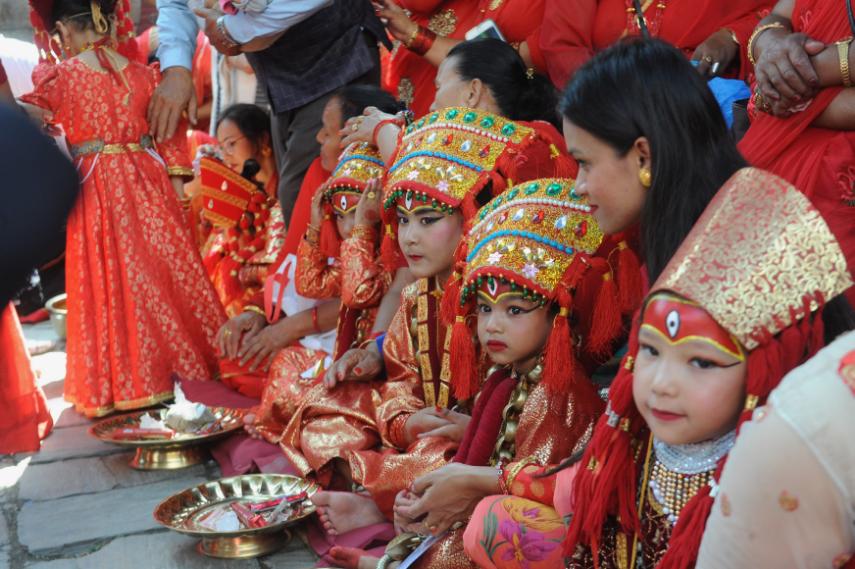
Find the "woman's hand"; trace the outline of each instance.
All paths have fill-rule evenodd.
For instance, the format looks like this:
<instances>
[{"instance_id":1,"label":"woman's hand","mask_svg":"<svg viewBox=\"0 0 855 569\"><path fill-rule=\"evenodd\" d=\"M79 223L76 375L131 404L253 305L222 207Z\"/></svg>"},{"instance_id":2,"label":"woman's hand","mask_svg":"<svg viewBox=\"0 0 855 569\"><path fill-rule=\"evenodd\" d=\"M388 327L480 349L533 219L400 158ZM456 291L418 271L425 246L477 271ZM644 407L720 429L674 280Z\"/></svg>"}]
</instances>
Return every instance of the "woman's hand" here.
<instances>
[{"instance_id":1,"label":"woman's hand","mask_svg":"<svg viewBox=\"0 0 855 569\"><path fill-rule=\"evenodd\" d=\"M783 102L786 107L794 107L814 97L819 89L819 78L810 58L820 53L825 47L823 43L812 39L801 33L795 33L782 36L771 30L759 36L757 43L762 43L762 47L755 68L756 83L763 97L771 104Z\"/></svg>"},{"instance_id":2,"label":"woman's hand","mask_svg":"<svg viewBox=\"0 0 855 569\"><path fill-rule=\"evenodd\" d=\"M341 147L344 148L353 143L358 142L362 142L374 144L373 136L375 128L382 120L395 119L395 115L384 113L375 107L366 107L362 115L350 118L345 124L340 133L342 136Z\"/></svg>"},{"instance_id":3,"label":"woman's hand","mask_svg":"<svg viewBox=\"0 0 855 569\"><path fill-rule=\"evenodd\" d=\"M293 332L291 323L287 317L274 324L269 326L248 340L245 339L238 354L241 367L251 361L249 371L254 371L262 364L264 372L268 370L273 357L278 351L286 347L298 339Z\"/></svg>"},{"instance_id":4,"label":"woman's hand","mask_svg":"<svg viewBox=\"0 0 855 569\"><path fill-rule=\"evenodd\" d=\"M445 409L433 407L426 407L414 413L407 419L404 430L407 438L407 446L418 438L420 434L438 430L454 424L445 416L446 411Z\"/></svg>"},{"instance_id":5,"label":"woman's hand","mask_svg":"<svg viewBox=\"0 0 855 569\"><path fill-rule=\"evenodd\" d=\"M383 362L379 353L366 349L351 349L334 362L325 374L323 382L328 389L334 388L337 383L345 381L367 381L375 378L383 371Z\"/></svg>"},{"instance_id":6,"label":"woman's hand","mask_svg":"<svg viewBox=\"0 0 855 569\"><path fill-rule=\"evenodd\" d=\"M355 225L368 226L373 226L379 223L382 192L380 182L376 179L372 179L367 184L365 190L362 194L358 203L355 214Z\"/></svg>"},{"instance_id":7,"label":"woman's hand","mask_svg":"<svg viewBox=\"0 0 855 569\"><path fill-rule=\"evenodd\" d=\"M459 522L466 522L469 518L480 500L487 496L498 492L498 477L496 468L471 466L458 463L450 463L417 479L412 485L411 492L420 497L413 504L396 505L395 509L396 519L412 527L423 515L428 514L421 523L433 535L440 534Z\"/></svg>"},{"instance_id":8,"label":"woman's hand","mask_svg":"<svg viewBox=\"0 0 855 569\"><path fill-rule=\"evenodd\" d=\"M235 359L238 355L238 349L241 343L242 335L244 343L250 340L264 328L267 323L264 316L256 312L246 311L228 320L220 329L217 334L215 342L219 355L228 359Z\"/></svg>"},{"instance_id":9,"label":"woman's hand","mask_svg":"<svg viewBox=\"0 0 855 569\"><path fill-rule=\"evenodd\" d=\"M418 28L418 24L412 21L404 9L391 0L376 0L372 2L377 15L390 33L394 38L406 44L410 39Z\"/></svg>"},{"instance_id":10,"label":"woman's hand","mask_svg":"<svg viewBox=\"0 0 855 569\"><path fill-rule=\"evenodd\" d=\"M697 62L697 70L702 76L709 77L717 76L729 68L738 54L739 45L734 42L730 32L726 29L721 29L711 35L697 47L692 56L692 60Z\"/></svg>"},{"instance_id":11,"label":"woman's hand","mask_svg":"<svg viewBox=\"0 0 855 569\"><path fill-rule=\"evenodd\" d=\"M442 437L457 443L461 442L466 429L471 419L469 415L443 408L442 410L430 409L424 410L428 412L433 412L434 416L444 419L446 424L418 434L416 438L438 437Z\"/></svg>"}]
</instances>

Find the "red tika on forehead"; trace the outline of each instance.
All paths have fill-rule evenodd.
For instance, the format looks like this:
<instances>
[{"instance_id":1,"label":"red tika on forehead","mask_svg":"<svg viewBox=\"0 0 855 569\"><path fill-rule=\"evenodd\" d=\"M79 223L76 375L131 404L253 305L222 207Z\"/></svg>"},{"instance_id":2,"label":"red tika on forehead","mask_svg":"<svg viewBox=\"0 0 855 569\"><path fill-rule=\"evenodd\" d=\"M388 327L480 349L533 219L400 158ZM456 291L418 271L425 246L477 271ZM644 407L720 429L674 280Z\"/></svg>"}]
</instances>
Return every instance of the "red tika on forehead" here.
<instances>
[{"instance_id":1,"label":"red tika on forehead","mask_svg":"<svg viewBox=\"0 0 855 569\"><path fill-rule=\"evenodd\" d=\"M360 201L361 194L354 191L334 191L329 198L333 209L337 213L342 214L346 214L355 209Z\"/></svg>"},{"instance_id":2,"label":"red tika on forehead","mask_svg":"<svg viewBox=\"0 0 855 569\"><path fill-rule=\"evenodd\" d=\"M642 328L653 332L660 336L671 345L678 345L691 341L699 341L707 343L719 350L741 361L745 360L744 350L737 340L719 324L699 305L691 301L685 300L666 293L659 293L652 297L645 307Z\"/></svg>"}]
</instances>

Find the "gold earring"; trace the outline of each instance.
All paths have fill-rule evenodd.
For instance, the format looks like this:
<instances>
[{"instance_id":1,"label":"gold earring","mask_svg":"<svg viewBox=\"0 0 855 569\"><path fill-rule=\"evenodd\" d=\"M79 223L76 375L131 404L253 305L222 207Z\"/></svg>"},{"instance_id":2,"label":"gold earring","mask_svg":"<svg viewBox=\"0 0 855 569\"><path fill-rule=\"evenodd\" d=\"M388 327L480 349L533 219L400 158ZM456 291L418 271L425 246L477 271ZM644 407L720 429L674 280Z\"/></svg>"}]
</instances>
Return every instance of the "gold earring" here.
<instances>
[{"instance_id":1,"label":"gold earring","mask_svg":"<svg viewBox=\"0 0 855 569\"><path fill-rule=\"evenodd\" d=\"M652 174L649 168L641 168L639 171L639 180L641 184L645 189L649 188L652 184Z\"/></svg>"}]
</instances>

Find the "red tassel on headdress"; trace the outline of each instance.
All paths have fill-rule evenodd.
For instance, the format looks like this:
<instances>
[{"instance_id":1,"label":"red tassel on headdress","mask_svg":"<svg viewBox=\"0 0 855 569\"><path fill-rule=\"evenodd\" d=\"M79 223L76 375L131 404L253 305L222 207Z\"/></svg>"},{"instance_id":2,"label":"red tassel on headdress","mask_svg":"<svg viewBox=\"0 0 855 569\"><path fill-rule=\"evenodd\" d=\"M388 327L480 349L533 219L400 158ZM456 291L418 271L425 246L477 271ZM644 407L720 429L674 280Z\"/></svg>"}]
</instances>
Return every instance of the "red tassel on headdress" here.
<instances>
[{"instance_id":1,"label":"red tassel on headdress","mask_svg":"<svg viewBox=\"0 0 855 569\"><path fill-rule=\"evenodd\" d=\"M674 535L679 536L670 540L665 555L657 566L658 569L688 569L694 566L699 551L699 547L708 518L714 504L714 500L710 495L710 486L706 485L684 506L677 524L674 529Z\"/></svg>"},{"instance_id":2,"label":"red tassel on headdress","mask_svg":"<svg viewBox=\"0 0 855 569\"><path fill-rule=\"evenodd\" d=\"M621 310L623 314L630 314L640 307L644 292L641 269L638 258L635 253L629 246L626 241L621 241L618 245L616 278Z\"/></svg>"},{"instance_id":3,"label":"red tassel on headdress","mask_svg":"<svg viewBox=\"0 0 855 569\"><path fill-rule=\"evenodd\" d=\"M340 252L341 240L334 220L331 214L325 213L320 229L319 242L319 250L327 257L338 257Z\"/></svg>"},{"instance_id":4,"label":"red tassel on headdress","mask_svg":"<svg viewBox=\"0 0 855 569\"><path fill-rule=\"evenodd\" d=\"M574 346L568 320L572 301L572 292L587 267L584 263L572 263L554 290L556 295L554 301L559 307L559 313L555 316L552 328L545 349L543 376L543 383L549 390L556 391L572 389L577 371L578 363L574 355Z\"/></svg>"},{"instance_id":5,"label":"red tassel on headdress","mask_svg":"<svg viewBox=\"0 0 855 569\"><path fill-rule=\"evenodd\" d=\"M623 320L619 305L618 290L607 262L602 259L602 265L594 267L601 270L601 280L594 305L593 317L590 328L587 348L593 354L599 355L608 352L623 329Z\"/></svg>"},{"instance_id":6,"label":"red tassel on headdress","mask_svg":"<svg viewBox=\"0 0 855 569\"><path fill-rule=\"evenodd\" d=\"M465 240L461 239L456 248L454 258L455 259L450 277L444 286L440 307L440 314L441 322L447 326L451 326L459 312L461 290L463 285L462 279L466 264L465 262L467 251Z\"/></svg>"},{"instance_id":7,"label":"red tassel on headdress","mask_svg":"<svg viewBox=\"0 0 855 569\"><path fill-rule=\"evenodd\" d=\"M480 385L478 369L475 351L475 345L472 332L466 324L465 318L462 314L458 314L453 325L450 345L451 361L451 368L454 372L452 381L456 399L461 402L470 399L478 392Z\"/></svg>"},{"instance_id":8,"label":"red tassel on headdress","mask_svg":"<svg viewBox=\"0 0 855 569\"><path fill-rule=\"evenodd\" d=\"M549 147L550 156L553 166L553 176L559 178L568 178L575 177L578 173L578 167L574 160L560 151L558 147L554 144L550 144Z\"/></svg>"}]
</instances>

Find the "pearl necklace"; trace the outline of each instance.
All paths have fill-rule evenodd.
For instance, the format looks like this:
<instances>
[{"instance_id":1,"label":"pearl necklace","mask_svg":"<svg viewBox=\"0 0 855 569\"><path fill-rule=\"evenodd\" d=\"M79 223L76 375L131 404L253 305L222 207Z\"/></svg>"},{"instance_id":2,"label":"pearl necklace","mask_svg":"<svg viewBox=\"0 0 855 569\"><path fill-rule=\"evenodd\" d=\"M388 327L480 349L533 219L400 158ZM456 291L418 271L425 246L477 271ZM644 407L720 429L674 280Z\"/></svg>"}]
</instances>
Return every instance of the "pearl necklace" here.
<instances>
[{"instance_id":1,"label":"pearl necklace","mask_svg":"<svg viewBox=\"0 0 855 569\"><path fill-rule=\"evenodd\" d=\"M654 439L653 443L655 458L649 483L649 487L655 500L661 507L669 522L675 526L682 508L705 486L710 483L714 471L720 459L728 453L734 444L736 433L732 431L717 439L700 443L680 445L670 445Z\"/></svg>"}]
</instances>

